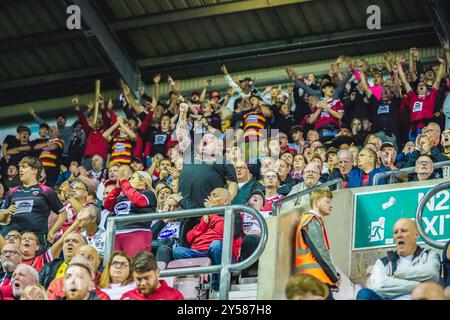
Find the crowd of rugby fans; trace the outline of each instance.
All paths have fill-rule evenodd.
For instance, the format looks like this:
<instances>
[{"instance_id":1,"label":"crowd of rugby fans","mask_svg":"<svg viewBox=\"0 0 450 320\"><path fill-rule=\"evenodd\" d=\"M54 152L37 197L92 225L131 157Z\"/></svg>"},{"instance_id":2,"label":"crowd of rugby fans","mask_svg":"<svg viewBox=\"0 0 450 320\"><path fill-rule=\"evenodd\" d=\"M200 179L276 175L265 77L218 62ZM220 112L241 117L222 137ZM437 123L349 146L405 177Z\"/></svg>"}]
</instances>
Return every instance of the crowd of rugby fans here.
<instances>
[{"instance_id":1,"label":"crowd of rugby fans","mask_svg":"<svg viewBox=\"0 0 450 320\"><path fill-rule=\"evenodd\" d=\"M39 125L39 137L30 141L31 130L25 125L17 126L17 132L6 137L2 144L0 199L0 244L1 254L0 299L182 299L180 292L158 279L159 271L156 261L167 263L176 259L210 257L212 264L220 264L222 248L224 218L219 214L195 218L119 224L115 236L115 251L104 268L102 263L105 247L105 230L108 217L238 204L246 204L269 216L275 201L339 177L345 188L372 186L376 173L415 166L414 173L396 175L395 183L441 178L447 171L433 168L435 163L450 160L450 80L448 64L450 52L447 44L442 55L430 66L421 64L419 49L411 48L407 57L394 57L390 52L385 54L383 63L370 66L367 61L341 56L330 66L329 74L318 76L287 68L286 86L259 87L251 77L235 79L225 66L221 68L228 86L227 92L217 92L210 81L206 81L202 90L182 97L182 82L167 76L171 91L163 97L159 89L161 75L154 75L151 93L141 88L136 96L124 82L121 97L98 98L98 120L94 122L94 102L81 101L75 96L72 101L78 120L69 124L65 114L56 115L56 126L50 126L30 108L30 114ZM233 261L245 259L256 249L261 231L258 224L250 215L237 215L233 244ZM309 197L304 197L285 205L309 205ZM214 291L219 289L218 275L213 275L211 284ZM257 263L242 274L257 275ZM393 183L383 177L378 184Z\"/></svg>"}]
</instances>

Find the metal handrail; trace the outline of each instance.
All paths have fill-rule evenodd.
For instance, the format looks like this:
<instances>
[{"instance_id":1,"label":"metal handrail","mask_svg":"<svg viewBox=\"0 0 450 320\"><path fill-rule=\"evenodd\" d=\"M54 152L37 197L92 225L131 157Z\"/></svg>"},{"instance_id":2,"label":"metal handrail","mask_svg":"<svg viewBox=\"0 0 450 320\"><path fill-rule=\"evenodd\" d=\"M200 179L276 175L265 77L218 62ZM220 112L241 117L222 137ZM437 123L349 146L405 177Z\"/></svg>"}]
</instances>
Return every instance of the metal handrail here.
<instances>
[{"instance_id":1,"label":"metal handrail","mask_svg":"<svg viewBox=\"0 0 450 320\"><path fill-rule=\"evenodd\" d=\"M106 228L105 252L103 262L105 267L112 254L114 246L114 237L117 223L127 223L146 222L154 220L179 218L177 219L182 219L224 212L224 219L223 242L221 265L217 265L205 267L194 267L179 269L163 270L159 273L163 277L172 276L191 275L220 272L219 300L228 300L229 294L230 273L242 270L250 266L259 259L265 248L268 237L268 228L264 217L256 210L248 206L242 205L233 205L231 206L225 206L194 209L179 211L130 215L108 218ZM259 224L261 229L260 241L255 251L245 260L235 264L231 264L235 212L244 212L249 214L255 218Z\"/></svg>"},{"instance_id":2,"label":"metal handrail","mask_svg":"<svg viewBox=\"0 0 450 320\"><path fill-rule=\"evenodd\" d=\"M446 244L432 239L427 235L424 229L422 221L423 212L427 203L435 194L439 192L450 188L450 181L445 181L437 185L427 192L421 200L418 206L416 213L416 222L418 229L420 235L425 242L432 247L439 249L443 249Z\"/></svg>"},{"instance_id":3,"label":"metal handrail","mask_svg":"<svg viewBox=\"0 0 450 320\"><path fill-rule=\"evenodd\" d=\"M409 168L404 168L396 170L383 172L380 172L374 175L374 185L376 186L381 178L385 178L389 176L400 174L405 174L414 173L415 171L415 167L407 167ZM446 166L450 166L450 160L446 161L445 161L434 163L433 164L433 170L442 168L442 167Z\"/></svg>"},{"instance_id":4,"label":"metal handrail","mask_svg":"<svg viewBox=\"0 0 450 320\"><path fill-rule=\"evenodd\" d=\"M322 189L322 188L331 186L336 184L337 185L337 189L341 189L343 188L342 179L338 178L314 186L312 187L291 195L279 200L275 201L272 205L272 215L277 217L280 213L281 208L283 204L283 203L288 202L291 200L296 199L302 196L310 193L318 189Z\"/></svg>"}]
</instances>

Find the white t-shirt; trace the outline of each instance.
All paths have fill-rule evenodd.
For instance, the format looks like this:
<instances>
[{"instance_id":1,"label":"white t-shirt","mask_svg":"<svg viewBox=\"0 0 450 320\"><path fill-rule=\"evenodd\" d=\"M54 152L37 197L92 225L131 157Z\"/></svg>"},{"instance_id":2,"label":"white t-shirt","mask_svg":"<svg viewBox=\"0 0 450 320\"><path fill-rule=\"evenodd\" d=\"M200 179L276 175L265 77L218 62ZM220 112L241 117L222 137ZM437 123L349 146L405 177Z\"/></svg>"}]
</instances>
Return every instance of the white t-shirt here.
<instances>
[{"instance_id":1,"label":"white t-shirt","mask_svg":"<svg viewBox=\"0 0 450 320\"><path fill-rule=\"evenodd\" d=\"M245 213L241 213L242 219L243 219L243 223L244 233L247 235L251 234L255 234L259 235L261 231L261 230L260 226L258 222L252 215ZM265 211L266 212L260 211L264 218L271 216L271 212Z\"/></svg>"},{"instance_id":2,"label":"white t-shirt","mask_svg":"<svg viewBox=\"0 0 450 320\"><path fill-rule=\"evenodd\" d=\"M103 257L104 255L105 242L106 238L106 233L104 229L100 228L99 228L95 234L91 237L87 236L86 231L84 230L80 233L86 240L87 244L95 248L96 249L99 256Z\"/></svg>"},{"instance_id":3,"label":"white t-shirt","mask_svg":"<svg viewBox=\"0 0 450 320\"><path fill-rule=\"evenodd\" d=\"M120 300L123 294L136 288L136 285L133 281L133 283L123 286L119 284L110 284L110 288L102 288L101 290L107 294L110 298L110 300Z\"/></svg>"}]
</instances>

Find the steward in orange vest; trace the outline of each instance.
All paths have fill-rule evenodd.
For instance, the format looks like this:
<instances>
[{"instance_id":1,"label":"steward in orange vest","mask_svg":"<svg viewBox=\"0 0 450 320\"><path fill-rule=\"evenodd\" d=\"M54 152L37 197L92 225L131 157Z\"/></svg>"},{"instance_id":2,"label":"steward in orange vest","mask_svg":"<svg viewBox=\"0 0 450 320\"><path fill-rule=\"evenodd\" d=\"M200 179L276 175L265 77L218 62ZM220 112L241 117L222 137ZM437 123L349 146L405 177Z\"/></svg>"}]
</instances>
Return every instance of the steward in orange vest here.
<instances>
[{"instance_id":1,"label":"steward in orange vest","mask_svg":"<svg viewBox=\"0 0 450 320\"><path fill-rule=\"evenodd\" d=\"M336 287L339 280L339 276L334 265L331 257L329 244L325 228L322 220L322 216L330 214L332 207L331 202L332 196L330 191L321 189L314 191L311 195L311 205L314 209L304 213L301 217L296 233L296 247L295 274L310 274L331 287Z\"/></svg>"}]
</instances>

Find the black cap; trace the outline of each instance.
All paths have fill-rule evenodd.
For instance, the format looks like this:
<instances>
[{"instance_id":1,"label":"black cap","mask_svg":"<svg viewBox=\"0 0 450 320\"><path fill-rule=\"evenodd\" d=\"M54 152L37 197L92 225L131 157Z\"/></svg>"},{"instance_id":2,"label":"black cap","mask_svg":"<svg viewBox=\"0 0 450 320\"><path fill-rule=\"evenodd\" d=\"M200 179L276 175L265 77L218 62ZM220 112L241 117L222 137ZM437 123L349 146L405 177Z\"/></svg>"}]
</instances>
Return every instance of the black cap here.
<instances>
[{"instance_id":1,"label":"black cap","mask_svg":"<svg viewBox=\"0 0 450 320\"><path fill-rule=\"evenodd\" d=\"M46 123L41 123L39 127L39 129L44 128L50 129L49 125Z\"/></svg>"},{"instance_id":2,"label":"black cap","mask_svg":"<svg viewBox=\"0 0 450 320\"><path fill-rule=\"evenodd\" d=\"M20 133L26 131L31 135L31 131L27 126L23 125L19 125L16 130L17 133Z\"/></svg>"},{"instance_id":3,"label":"black cap","mask_svg":"<svg viewBox=\"0 0 450 320\"><path fill-rule=\"evenodd\" d=\"M132 158L131 162L129 163L136 163L134 162L138 163L143 164L143 160L140 158Z\"/></svg>"},{"instance_id":4,"label":"black cap","mask_svg":"<svg viewBox=\"0 0 450 320\"><path fill-rule=\"evenodd\" d=\"M238 81L241 83L245 82L249 82L253 81L253 79L249 77L245 77L245 78Z\"/></svg>"},{"instance_id":5,"label":"black cap","mask_svg":"<svg viewBox=\"0 0 450 320\"><path fill-rule=\"evenodd\" d=\"M253 95L250 95L249 100L254 97L258 99L263 102L264 101L261 96L255 94L251 94Z\"/></svg>"},{"instance_id":6,"label":"black cap","mask_svg":"<svg viewBox=\"0 0 450 320\"><path fill-rule=\"evenodd\" d=\"M385 147L391 147L395 148L396 151L397 149L397 147L391 142L384 142L381 146L380 150L381 150Z\"/></svg>"},{"instance_id":7,"label":"black cap","mask_svg":"<svg viewBox=\"0 0 450 320\"><path fill-rule=\"evenodd\" d=\"M263 191L259 189L254 189L256 190L253 190L247 200L247 202L248 202L250 198L254 195L260 195L262 197L263 201L263 205L265 205L266 201L265 199L265 195Z\"/></svg>"}]
</instances>

